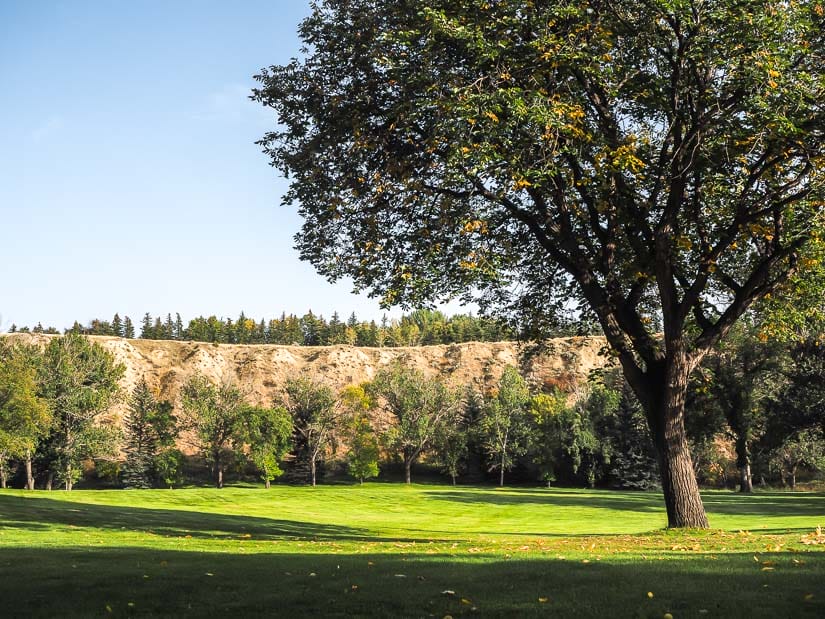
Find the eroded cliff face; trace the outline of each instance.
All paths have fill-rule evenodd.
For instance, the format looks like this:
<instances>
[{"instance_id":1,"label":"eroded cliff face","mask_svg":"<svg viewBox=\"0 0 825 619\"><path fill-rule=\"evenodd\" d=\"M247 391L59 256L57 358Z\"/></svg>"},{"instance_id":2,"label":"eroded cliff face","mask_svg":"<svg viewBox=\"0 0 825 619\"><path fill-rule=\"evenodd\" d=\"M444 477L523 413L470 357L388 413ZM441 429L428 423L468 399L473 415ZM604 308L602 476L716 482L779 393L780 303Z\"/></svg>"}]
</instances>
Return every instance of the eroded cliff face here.
<instances>
[{"instance_id":1,"label":"eroded cliff face","mask_svg":"<svg viewBox=\"0 0 825 619\"><path fill-rule=\"evenodd\" d=\"M397 360L428 375L438 375L454 385L472 385L481 392L495 386L507 364L520 367L530 382L537 387L558 386L568 390L587 378L589 372L609 364L609 358L603 354L604 338L576 337L550 340L541 354L525 356L523 348L514 342L478 343L398 348L362 348L344 345L321 347L266 345L238 345L158 340L128 340L114 337L88 336L113 354L117 362L123 363L126 369L121 385L127 394L143 376L161 399L177 402L181 386L192 376L199 373L214 381L233 381L243 389L252 404L271 405L287 378L305 373L318 377L337 389L347 385L371 380L381 368ZM13 341L44 346L52 336L33 334L10 334L5 336ZM114 412L122 412L122 403Z\"/></svg>"}]
</instances>

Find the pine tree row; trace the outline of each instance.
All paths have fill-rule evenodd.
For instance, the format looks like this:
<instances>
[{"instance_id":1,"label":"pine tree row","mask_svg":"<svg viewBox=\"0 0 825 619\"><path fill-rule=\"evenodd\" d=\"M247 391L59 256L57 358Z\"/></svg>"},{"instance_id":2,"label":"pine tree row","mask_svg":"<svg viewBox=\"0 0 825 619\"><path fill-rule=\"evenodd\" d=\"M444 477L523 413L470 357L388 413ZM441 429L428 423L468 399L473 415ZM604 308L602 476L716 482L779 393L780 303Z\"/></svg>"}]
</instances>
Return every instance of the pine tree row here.
<instances>
[{"instance_id":1,"label":"pine tree row","mask_svg":"<svg viewBox=\"0 0 825 619\"><path fill-rule=\"evenodd\" d=\"M385 315L380 322L359 320L354 313L344 322L336 311L329 320L310 311L301 317L284 313L278 318L254 320L242 313L237 319L198 316L185 325L179 313L166 315L165 319L146 313L140 324L139 337L143 339L191 341L238 344L273 344L310 346L348 344L357 346L390 347L460 343L472 341L500 341L514 338L514 332L501 322L487 318L464 314L449 317L439 311L417 310L397 320L390 320ZM132 339L136 337L136 328L129 316L121 317L116 313L111 320L94 319L84 326L77 322L65 332L122 337ZM32 329L12 326L9 332L58 333L54 328L45 329L39 324Z\"/></svg>"}]
</instances>

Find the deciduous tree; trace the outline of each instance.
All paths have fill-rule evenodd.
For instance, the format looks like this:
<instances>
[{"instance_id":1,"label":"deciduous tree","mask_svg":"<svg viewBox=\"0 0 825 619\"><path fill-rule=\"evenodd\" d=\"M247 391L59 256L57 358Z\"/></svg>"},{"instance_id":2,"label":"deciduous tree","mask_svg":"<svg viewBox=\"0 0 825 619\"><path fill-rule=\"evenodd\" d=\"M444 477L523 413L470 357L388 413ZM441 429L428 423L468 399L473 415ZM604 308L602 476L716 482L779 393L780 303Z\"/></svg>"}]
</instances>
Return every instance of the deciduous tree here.
<instances>
[{"instance_id":1,"label":"deciduous tree","mask_svg":"<svg viewBox=\"0 0 825 619\"><path fill-rule=\"evenodd\" d=\"M202 452L213 469L217 489L224 486L224 474L228 466L242 446L243 440L241 421L247 407L242 393L236 385L228 382L216 384L201 375L195 375L181 388L181 400L183 411L183 428L193 431L196 447Z\"/></svg>"},{"instance_id":2,"label":"deciduous tree","mask_svg":"<svg viewBox=\"0 0 825 619\"><path fill-rule=\"evenodd\" d=\"M7 483L9 459L20 459L26 462L27 489L34 490L34 482L31 465L33 453L40 439L48 434L52 421L52 415L46 402L38 396L37 368L41 355L36 349L19 345L9 346L0 339L0 487L5 488Z\"/></svg>"},{"instance_id":3,"label":"deciduous tree","mask_svg":"<svg viewBox=\"0 0 825 619\"><path fill-rule=\"evenodd\" d=\"M515 463L515 458L527 452L533 427L529 413L530 395L528 386L515 367L507 366L504 370L494 396L488 399L483 408L480 423L481 444L488 458L490 470L498 469L500 473L499 485L504 486L505 471L511 469Z\"/></svg>"},{"instance_id":4,"label":"deciduous tree","mask_svg":"<svg viewBox=\"0 0 825 619\"><path fill-rule=\"evenodd\" d=\"M104 417L119 394L118 382L125 370L124 366L115 362L113 355L98 344L79 334L70 333L62 337L51 339L45 349L38 380L42 397L47 401L53 416L50 435L41 443L41 449L49 463L48 488L55 473L63 482L66 490L71 490L81 473L81 461L86 458L115 457L119 433L112 420Z\"/></svg>"},{"instance_id":5,"label":"deciduous tree","mask_svg":"<svg viewBox=\"0 0 825 619\"><path fill-rule=\"evenodd\" d=\"M459 393L445 386L439 379L426 377L416 369L406 367L400 363L396 363L378 373L370 387L377 400L377 406L394 416L394 424L386 430L384 439L388 449L400 455L404 467L406 483L411 483L411 468L425 450L432 448L446 425L454 424L460 412L461 400Z\"/></svg>"},{"instance_id":6,"label":"deciduous tree","mask_svg":"<svg viewBox=\"0 0 825 619\"><path fill-rule=\"evenodd\" d=\"M317 485L317 465L318 461L330 445L334 431L339 421L340 413L337 400L333 391L330 387L308 376L302 376L286 380L283 395L279 402L291 414L296 440L297 456L306 458L310 467L310 480L313 487Z\"/></svg>"},{"instance_id":7,"label":"deciduous tree","mask_svg":"<svg viewBox=\"0 0 825 619\"><path fill-rule=\"evenodd\" d=\"M271 481L283 474L280 463L284 455L291 449L293 427L292 418L285 408L279 406L274 408L248 407L244 410L242 419L243 439L248 445L250 458L260 472L266 488L270 489Z\"/></svg>"},{"instance_id":8,"label":"deciduous tree","mask_svg":"<svg viewBox=\"0 0 825 619\"><path fill-rule=\"evenodd\" d=\"M419 307L450 296L480 299L484 308L534 321L544 334L565 315L595 317L644 409L658 453L669 527L708 527L684 431L684 402L690 372L753 303L806 269L799 252L822 226L825 131L825 19L820 1L809 0L761 5L736 1L596 0L542 2L450 0L319 0L299 29L306 48L300 59L264 70L252 98L277 111L278 128L261 139L264 150L292 182L284 201L297 204L305 222L296 242L302 256L330 279L352 277L356 287L381 296L384 303Z\"/></svg>"}]
</instances>

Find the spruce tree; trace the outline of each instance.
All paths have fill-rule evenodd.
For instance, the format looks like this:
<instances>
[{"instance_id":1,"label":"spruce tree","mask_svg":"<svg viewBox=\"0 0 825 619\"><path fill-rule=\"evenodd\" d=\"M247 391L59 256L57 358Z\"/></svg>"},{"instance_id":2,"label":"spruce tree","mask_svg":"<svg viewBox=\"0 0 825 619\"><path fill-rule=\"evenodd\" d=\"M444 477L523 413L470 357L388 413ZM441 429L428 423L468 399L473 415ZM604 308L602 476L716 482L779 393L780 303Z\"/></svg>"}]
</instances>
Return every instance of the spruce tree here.
<instances>
[{"instance_id":1,"label":"spruce tree","mask_svg":"<svg viewBox=\"0 0 825 619\"><path fill-rule=\"evenodd\" d=\"M124 449L126 460L123 467L122 478L125 488L152 488L152 461L155 450L155 442L150 421L152 415L157 406L157 402L144 379L141 379L133 390L128 406L128 414L125 421L124 427L126 435L126 443Z\"/></svg>"},{"instance_id":2,"label":"spruce tree","mask_svg":"<svg viewBox=\"0 0 825 619\"><path fill-rule=\"evenodd\" d=\"M152 318L151 314L147 312L144 316L142 321L141 336L140 334L141 339L153 339L155 335L153 331L152 322Z\"/></svg>"},{"instance_id":3,"label":"spruce tree","mask_svg":"<svg viewBox=\"0 0 825 619\"><path fill-rule=\"evenodd\" d=\"M126 316L124 320L123 331L123 336L127 339L135 339L135 331L134 326L129 316Z\"/></svg>"},{"instance_id":4,"label":"spruce tree","mask_svg":"<svg viewBox=\"0 0 825 619\"><path fill-rule=\"evenodd\" d=\"M116 313L113 318L111 324L111 334L117 337L123 337L123 324L120 317L118 313Z\"/></svg>"},{"instance_id":5,"label":"spruce tree","mask_svg":"<svg viewBox=\"0 0 825 619\"><path fill-rule=\"evenodd\" d=\"M150 488L157 479L160 460L166 462L165 453L173 449L177 433L176 419L172 412L172 406L167 402L158 401L143 377L134 388L128 403L128 414L124 424L126 461L123 468L123 483L126 488Z\"/></svg>"},{"instance_id":6,"label":"spruce tree","mask_svg":"<svg viewBox=\"0 0 825 619\"><path fill-rule=\"evenodd\" d=\"M178 340L184 339L184 329L182 319L179 313L176 312L173 335L173 339Z\"/></svg>"}]
</instances>

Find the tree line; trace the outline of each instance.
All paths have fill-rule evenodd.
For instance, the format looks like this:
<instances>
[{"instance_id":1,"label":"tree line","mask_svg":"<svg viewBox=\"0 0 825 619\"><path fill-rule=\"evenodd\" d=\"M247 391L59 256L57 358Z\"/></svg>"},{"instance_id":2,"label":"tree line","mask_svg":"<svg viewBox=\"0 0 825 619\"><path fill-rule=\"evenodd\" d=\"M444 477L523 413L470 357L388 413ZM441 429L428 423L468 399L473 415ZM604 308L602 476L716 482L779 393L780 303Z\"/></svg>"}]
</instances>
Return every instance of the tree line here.
<instances>
[{"instance_id":1,"label":"tree line","mask_svg":"<svg viewBox=\"0 0 825 619\"><path fill-rule=\"evenodd\" d=\"M271 344L311 346L345 344L376 347L393 347L459 343L473 341L497 341L515 339L515 330L501 321L468 314L448 316L439 311L420 309L404 315L398 320L383 317L379 322L359 320L354 312L345 320L335 311L329 319L309 311L302 316L284 313L278 318L253 320L241 312L237 319L199 316L185 323L179 313L167 315L163 318L146 313L138 326L127 316L122 317L117 312L111 320L93 319L85 326L76 321L65 333L113 336L133 339L138 335L143 339L193 341L238 344ZM12 325L8 331L56 334L61 333L54 327L45 328L39 323L32 328Z\"/></svg>"},{"instance_id":2,"label":"tree line","mask_svg":"<svg viewBox=\"0 0 825 619\"><path fill-rule=\"evenodd\" d=\"M53 487L56 481L69 491L91 465L128 488L169 487L184 483L187 459L178 447L186 446L207 464L215 486L223 487L226 475L252 471L267 486L287 471L290 480L317 484L322 471L343 463L350 476L362 482L393 463L402 467L407 484L422 460L452 479L482 480L492 474L501 486L512 473L521 481L645 489L659 486L657 455L639 402L616 370L606 369L564 392L554 385L531 385L514 366L505 368L499 380L480 391L474 387L453 385L397 363L383 368L371 382L336 390L315 376L289 377L267 407L251 404L241 385L194 376L183 385L178 403L161 400L153 386L142 380L124 396L117 387L124 370L101 345L75 333L52 339L44 349L0 341L0 483L4 487L19 469L28 489ZM795 485L798 471L816 472L825 469L825 419L821 405L825 375L825 345L817 339L781 346L741 332L707 361L691 385L688 406L694 421L687 427L700 481L722 486L738 480L743 491L751 491L753 479ZM111 405L125 396L126 413L121 424L110 414Z\"/></svg>"}]
</instances>

